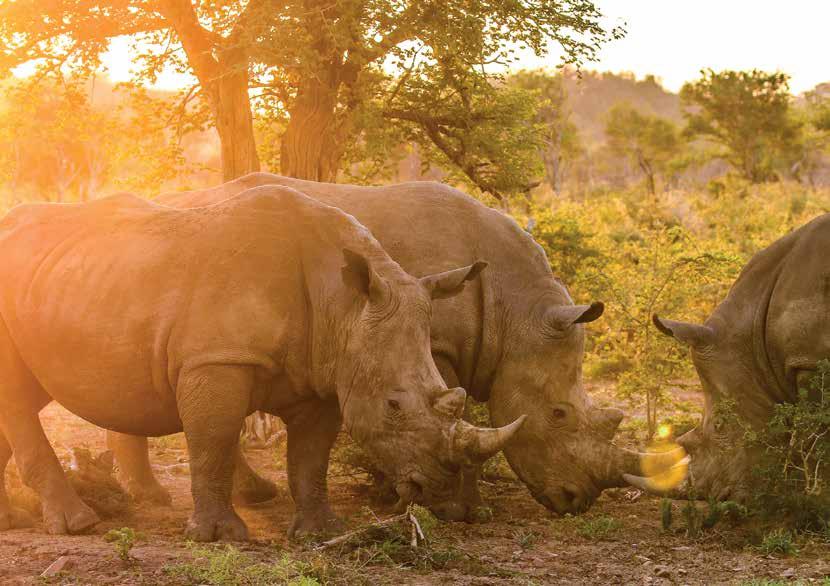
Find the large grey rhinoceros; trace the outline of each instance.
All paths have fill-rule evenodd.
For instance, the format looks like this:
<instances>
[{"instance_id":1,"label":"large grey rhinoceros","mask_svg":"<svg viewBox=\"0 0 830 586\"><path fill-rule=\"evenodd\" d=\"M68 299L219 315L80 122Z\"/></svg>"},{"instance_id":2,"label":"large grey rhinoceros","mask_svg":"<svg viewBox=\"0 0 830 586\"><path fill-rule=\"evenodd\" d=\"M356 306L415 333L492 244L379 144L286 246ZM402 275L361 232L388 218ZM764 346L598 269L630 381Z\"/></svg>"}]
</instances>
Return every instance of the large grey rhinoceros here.
<instances>
[{"instance_id":1,"label":"large grey rhinoceros","mask_svg":"<svg viewBox=\"0 0 830 586\"><path fill-rule=\"evenodd\" d=\"M653 478L629 477L630 481L644 489L684 497L691 488L698 498L745 500L754 457L735 439L743 434L734 416L758 431L766 425L777 403L796 401L798 387L807 388L804 379L810 377L819 360L830 357L830 339L827 335L829 257L823 254L830 246L830 215L823 215L775 242L755 255L744 268L725 299L702 325L653 317L653 322L660 331L688 345L703 388L705 402L702 423L676 440L691 457L687 482L674 490L666 491L663 484ZM734 413L718 413L726 400Z\"/></svg>"},{"instance_id":2,"label":"large grey rhinoceros","mask_svg":"<svg viewBox=\"0 0 830 586\"><path fill-rule=\"evenodd\" d=\"M177 207L210 205L256 185L277 184L293 187L314 198L352 214L372 231L390 255L413 275L423 275L482 258L490 264L479 280L453 299L435 302L432 323L432 353L448 386L464 386L475 400L488 402L492 423L502 425L525 413L529 418L504 451L509 463L537 501L560 514L587 509L603 488L624 485L623 473L639 474L639 455L615 447L611 441L623 416L621 410L595 408L582 387L583 323L597 319L603 312L603 304L574 305L565 287L553 276L543 249L509 217L448 186L431 182L417 182L380 187L369 187L311 182L265 173L254 173L212 189L163 195L156 200ZM134 469L145 486L155 487L147 461L145 439L112 438L117 460ZM459 518L480 504L476 473L466 474L462 500L445 509L447 518Z\"/></svg>"},{"instance_id":3,"label":"large grey rhinoceros","mask_svg":"<svg viewBox=\"0 0 830 586\"><path fill-rule=\"evenodd\" d=\"M479 264L417 279L404 272L353 217L284 187L269 186L251 190L232 200L202 209L176 210L124 195L86 204L33 204L14 208L0 224L0 427L0 472L13 452L25 483L40 493L47 530L54 533L78 532L97 522L96 516L71 489L40 424L37 412L52 399L96 425L129 434L164 435L184 430L189 448L194 510L187 533L196 540L244 539L248 531L230 503L231 479L242 420L255 409L278 415L288 423L288 480L296 505L294 531L319 530L330 515L324 492L329 451L341 423L393 479L402 498L443 499L455 489L461 462L495 453L522 422L498 430L474 428L456 416L466 396L462 389L447 389L431 357L429 343L430 297L452 295L483 267ZM0 528L8 528L17 518L0 490Z\"/></svg>"}]
</instances>

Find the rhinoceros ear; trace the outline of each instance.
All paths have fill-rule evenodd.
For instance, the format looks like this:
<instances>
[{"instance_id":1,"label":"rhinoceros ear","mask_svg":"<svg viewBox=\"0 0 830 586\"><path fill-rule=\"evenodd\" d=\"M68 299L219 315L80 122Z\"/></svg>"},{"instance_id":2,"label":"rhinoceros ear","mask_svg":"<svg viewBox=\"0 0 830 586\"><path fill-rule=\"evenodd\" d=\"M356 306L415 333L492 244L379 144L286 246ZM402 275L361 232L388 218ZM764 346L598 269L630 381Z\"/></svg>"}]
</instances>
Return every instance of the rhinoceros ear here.
<instances>
[{"instance_id":1,"label":"rhinoceros ear","mask_svg":"<svg viewBox=\"0 0 830 586\"><path fill-rule=\"evenodd\" d=\"M380 300L386 293L387 284L380 275L373 269L369 260L363 255L348 249L344 249L343 254L346 265L342 267L341 272L344 283L370 298L371 300L376 301Z\"/></svg>"},{"instance_id":2,"label":"rhinoceros ear","mask_svg":"<svg viewBox=\"0 0 830 586\"><path fill-rule=\"evenodd\" d=\"M704 347L713 343L715 337L714 330L707 326L702 325L663 319L654 314L652 320L657 329L662 333L672 337L694 348L699 348Z\"/></svg>"},{"instance_id":3,"label":"rhinoceros ear","mask_svg":"<svg viewBox=\"0 0 830 586\"><path fill-rule=\"evenodd\" d=\"M457 269L422 277L420 281L429 292L433 299L437 299L451 297L459 293L463 290L465 282L476 278L487 265L488 263L484 261L477 261L471 265Z\"/></svg>"},{"instance_id":4,"label":"rhinoceros ear","mask_svg":"<svg viewBox=\"0 0 830 586\"><path fill-rule=\"evenodd\" d=\"M555 330L564 331L574 324L579 323L586 323L594 321L600 317L604 311L604 303L596 301L588 305L564 305L549 307L545 313L545 323Z\"/></svg>"}]
</instances>

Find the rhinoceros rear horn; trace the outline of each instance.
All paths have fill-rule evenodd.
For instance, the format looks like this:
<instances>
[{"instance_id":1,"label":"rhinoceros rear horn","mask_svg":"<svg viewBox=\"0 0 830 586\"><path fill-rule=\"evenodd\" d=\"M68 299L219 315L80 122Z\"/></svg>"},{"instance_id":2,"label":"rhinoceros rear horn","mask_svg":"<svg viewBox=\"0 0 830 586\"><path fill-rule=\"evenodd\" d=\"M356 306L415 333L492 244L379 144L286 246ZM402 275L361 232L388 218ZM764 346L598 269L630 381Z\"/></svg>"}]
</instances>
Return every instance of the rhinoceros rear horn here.
<instances>
[{"instance_id":1,"label":"rhinoceros rear horn","mask_svg":"<svg viewBox=\"0 0 830 586\"><path fill-rule=\"evenodd\" d=\"M711 345L714 340L715 336L714 330L707 326L670 320L661 318L654 314L652 320L657 329L662 333L672 337L694 348L699 348Z\"/></svg>"},{"instance_id":2,"label":"rhinoceros rear horn","mask_svg":"<svg viewBox=\"0 0 830 586\"><path fill-rule=\"evenodd\" d=\"M556 330L563 331L575 324L592 322L599 318L604 312L604 304L598 301L587 305L565 305L550 307L545 314L545 322L551 327Z\"/></svg>"},{"instance_id":3,"label":"rhinoceros rear horn","mask_svg":"<svg viewBox=\"0 0 830 586\"><path fill-rule=\"evenodd\" d=\"M429 292L433 299L437 299L451 297L459 293L463 290L465 282L474 279L487 267L488 263L484 261L477 261L471 265L456 269L422 277L420 281Z\"/></svg>"},{"instance_id":4,"label":"rhinoceros rear horn","mask_svg":"<svg viewBox=\"0 0 830 586\"><path fill-rule=\"evenodd\" d=\"M475 463L483 461L500 451L513 437L523 424L527 416L522 415L513 422L500 428L478 428L462 420L456 422L450 438L450 459L459 464L471 462Z\"/></svg>"}]
</instances>

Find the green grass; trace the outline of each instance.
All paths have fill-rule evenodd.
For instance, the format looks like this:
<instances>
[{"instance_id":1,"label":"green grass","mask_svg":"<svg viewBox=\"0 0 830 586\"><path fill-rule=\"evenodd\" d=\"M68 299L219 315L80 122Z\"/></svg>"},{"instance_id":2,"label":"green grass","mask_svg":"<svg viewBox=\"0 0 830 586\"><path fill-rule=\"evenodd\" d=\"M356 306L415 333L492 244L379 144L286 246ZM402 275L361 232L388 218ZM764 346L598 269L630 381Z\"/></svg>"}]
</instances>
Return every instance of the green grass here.
<instances>
[{"instance_id":1,"label":"green grass","mask_svg":"<svg viewBox=\"0 0 830 586\"><path fill-rule=\"evenodd\" d=\"M800 553L796 545L794 536L790 531L779 528L765 534L761 542L757 547L758 551L766 555L770 555L775 554L788 556Z\"/></svg>"},{"instance_id":2,"label":"green grass","mask_svg":"<svg viewBox=\"0 0 830 586\"><path fill-rule=\"evenodd\" d=\"M620 521L610 516L604 515L592 518L576 518L575 525L580 536L593 541L605 540L613 537L622 526Z\"/></svg>"},{"instance_id":3,"label":"green grass","mask_svg":"<svg viewBox=\"0 0 830 586\"><path fill-rule=\"evenodd\" d=\"M288 586L317 586L322 584L319 569L307 562L297 560L285 553L275 562L269 563L257 561L245 553L230 545L220 546L201 546L189 545L193 561L165 566L164 571L172 577L196 584L207 584L213 586L270 586L276 584L284 584Z\"/></svg>"},{"instance_id":4,"label":"green grass","mask_svg":"<svg viewBox=\"0 0 830 586\"><path fill-rule=\"evenodd\" d=\"M531 549L537 542L540 536L537 532L529 529L522 529L515 532L513 536L516 543L522 550Z\"/></svg>"}]
</instances>

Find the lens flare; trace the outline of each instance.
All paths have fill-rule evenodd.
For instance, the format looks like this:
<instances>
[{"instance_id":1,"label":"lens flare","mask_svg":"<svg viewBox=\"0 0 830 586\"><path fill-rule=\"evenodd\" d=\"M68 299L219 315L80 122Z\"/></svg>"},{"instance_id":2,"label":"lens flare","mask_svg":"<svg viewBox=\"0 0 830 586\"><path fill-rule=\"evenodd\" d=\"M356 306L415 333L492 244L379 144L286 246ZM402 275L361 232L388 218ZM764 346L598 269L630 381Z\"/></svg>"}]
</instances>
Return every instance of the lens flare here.
<instances>
[{"instance_id":1,"label":"lens flare","mask_svg":"<svg viewBox=\"0 0 830 586\"><path fill-rule=\"evenodd\" d=\"M658 441L652 443L648 447L646 455L642 457L640 462L642 473L656 490L665 491L678 487L686 478L688 471L688 461L685 450L673 441L664 441L671 436L671 427L663 424L657 431Z\"/></svg>"}]
</instances>

